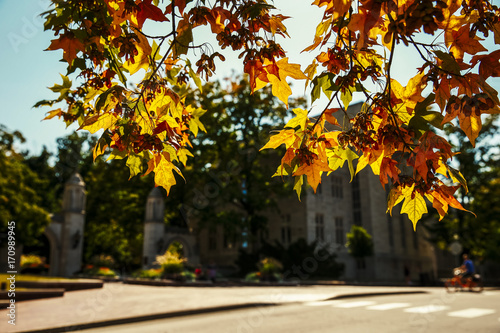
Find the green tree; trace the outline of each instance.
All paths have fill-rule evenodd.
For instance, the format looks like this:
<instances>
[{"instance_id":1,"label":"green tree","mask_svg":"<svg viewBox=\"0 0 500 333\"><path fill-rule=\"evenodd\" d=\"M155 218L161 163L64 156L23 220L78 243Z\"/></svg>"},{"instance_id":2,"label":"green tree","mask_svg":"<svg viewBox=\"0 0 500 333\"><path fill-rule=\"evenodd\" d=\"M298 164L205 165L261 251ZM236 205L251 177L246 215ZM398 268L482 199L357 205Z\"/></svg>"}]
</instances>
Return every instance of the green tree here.
<instances>
[{"instance_id":1,"label":"green tree","mask_svg":"<svg viewBox=\"0 0 500 333\"><path fill-rule=\"evenodd\" d=\"M226 235L233 241L243 240L242 232L246 231L248 242L256 247L259 240L260 231L266 231L267 221L265 214L266 210L277 208L276 203L277 197L291 193L285 188L290 185L278 178L270 179L276 171L278 156L274 151L259 151L275 127L283 125L287 110L272 94L269 86L252 94L249 83L239 77L227 81L206 84L201 92L195 92L194 101L207 111L202 117L204 125L213 129L205 133L199 133L193 141L194 153L197 157L183 172L189 181L183 189L183 208L187 214L199 220L199 227L213 227L214 223L223 225ZM305 104L304 99L293 99L290 106Z\"/></svg>"},{"instance_id":2,"label":"green tree","mask_svg":"<svg viewBox=\"0 0 500 333\"><path fill-rule=\"evenodd\" d=\"M449 139L460 153L454 157L457 169L467 181L467 190L461 188L458 192L457 198L464 208L475 213L473 214L456 209L449 216L445 216L439 224L428 220L424 223L431 232L431 239L441 248L446 249L457 237L465 252L472 254L479 258L495 260L500 260L500 199L498 195L500 188L500 156L498 152L500 148L498 139L499 119L498 115L492 115L483 121L483 128L476 141L475 148L466 140L464 134L455 127L450 126L446 128Z\"/></svg>"},{"instance_id":3,"label":"green tree","mask_svg":"<svg viewBox=\"0 0 500 333\"><path fill-rule=\"evenodd\" d=\"M15 235L17 245L31 246L39 244L39 239L45 228L50 222L49 214L47 210L43 208L43 193L37 192L38 187L43 185L43 183L35 172L32 171L25 163L24 156L16 151L14 145L19 142L25 142L21 133L16 131L12 133L7 130L4 125L0 125L0 232L6 232L8 221L16 221ZM18 255L22 254L22 248L18 247Z\"/></svg>"},{"instance_id":4,"label":"green tree","mask_svg":"<svg viewBox=\"0 0 500 333\"><path fill-rule=\"evenodd\" d=\"M153 188L154 184L151 177L134 177L128 181L130 171L123 161L116 160L107 162L99 158L83 176L86 183L87 199L84 251L85 262L89 262L94 256L104 254L112 256L119 268L130 272L139 267L141 263L143 238L143 225L146 201L149 191Z\"/></svg>"},{"instance_id":5,"label":"green tree","mask_svg":"<svg viewBox=\"0 0 500 333\"><path fill-rule=\"evenodd\" d=\"M346 246L350 255L359 261L364 259L366 257L373 255L373 242L372 237L362 226L352 225L350 232L346 235L347 241Z\"/></svg>"}]
</instances>

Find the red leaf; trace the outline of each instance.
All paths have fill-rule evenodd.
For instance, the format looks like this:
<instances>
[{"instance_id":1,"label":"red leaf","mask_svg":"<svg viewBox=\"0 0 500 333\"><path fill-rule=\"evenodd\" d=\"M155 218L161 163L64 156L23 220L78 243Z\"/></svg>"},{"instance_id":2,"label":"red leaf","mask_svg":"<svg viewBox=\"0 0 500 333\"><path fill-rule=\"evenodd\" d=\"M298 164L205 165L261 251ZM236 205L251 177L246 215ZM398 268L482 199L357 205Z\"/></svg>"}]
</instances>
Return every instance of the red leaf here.
<instances>
[{"instance_id":1,"label":"red leaf","mask_svg":"<svg viewBox=\"0 0 500 333\"><path fill-rule=\"evenodd\" d=\"M159 8L151 3L152 0L145 0L138 5L137 20L139 29L141 29L145 20L149 19L160 22L169 21L167 18Z\"/></svg>"}]
</instances>

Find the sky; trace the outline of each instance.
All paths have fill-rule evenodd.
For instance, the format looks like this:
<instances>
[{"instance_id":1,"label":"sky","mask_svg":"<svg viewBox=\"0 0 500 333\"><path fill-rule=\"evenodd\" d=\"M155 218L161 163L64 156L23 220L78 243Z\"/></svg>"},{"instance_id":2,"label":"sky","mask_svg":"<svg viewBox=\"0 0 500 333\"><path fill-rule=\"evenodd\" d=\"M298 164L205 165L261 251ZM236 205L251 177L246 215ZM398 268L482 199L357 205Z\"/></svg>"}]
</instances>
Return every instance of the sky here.
<instances>
[{"instance_id":1,"label":"sky","mask_svg":"<svg viewBox=\"0 0 500 333\"><path fill-rule=\"evenodd\" d=\"M49 108L32 108L36 102L43 99L52 99L55 95L46 88L62 81L58 73L66 73L66 64L59 61L62 57L62 51L44 51L50 44L50 40L54 38L52 32L43 30L43 20L38 14L48 9L50 1L45 0L0 0L0 40L0 72L0 95L2 103L0 109L0 124L5 125L10 131L19 130L28 141L19 149L30 151L33 155L39 153L44 145L52 152L57 150L56 138L70 134L78 127L74 124L68 128L61 120L54 119L46 121L42 121ZM279 13L291 17L284 22L292 39L282 39L278 40L288 52L289 63L300 63L303 71L312 60L314 53L300 53L303 49L311 44L318 23L322 15L322 10L310 4L313 0L275 0L275 7L282 9ZM412 75L416 75L415 56L404 50L396 54L393 72L404 85ZM236 54L230 55L231 52L223 52L228 61L218 65L218 75L211 79L221 79L233 72L242 73L242 65ZM302 82L297 82L293 90L296 95L303 95ZM211 39L203 35L198 38L195 34L195 43ZM489 83L500 91L500 79ZM324 104L324 99L316 103L318 113ZM486 47L490 50L499 49L491 43ZM355 96L354 101L362 99ZM152 24L151 29L157 29Z\"/></svg>"}]
</instances>

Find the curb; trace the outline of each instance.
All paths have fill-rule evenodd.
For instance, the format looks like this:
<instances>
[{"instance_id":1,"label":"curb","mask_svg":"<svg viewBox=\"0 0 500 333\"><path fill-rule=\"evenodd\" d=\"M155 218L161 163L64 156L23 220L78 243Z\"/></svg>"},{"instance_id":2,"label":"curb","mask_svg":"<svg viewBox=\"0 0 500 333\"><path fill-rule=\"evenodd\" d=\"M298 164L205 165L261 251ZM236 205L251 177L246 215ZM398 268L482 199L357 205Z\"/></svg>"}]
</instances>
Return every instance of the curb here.
<instances>
[{"instance_id":1,"label":"curb","mask_svg":"<svg viewBox=\"0 0 500 333\"><path fill-rule=\"evenodd\" d=\"M51 333L68 332L87 329L134 323L159 319L164 319L169 318L186 316L216 312L235 310L254 307L277 306L287 303L244 303L246 304L227 305L208 308L178 311L133 317L108 320L104 321L89 323L85 323L46 329L23 331L18 333Z\"/></svg>"},{"instance_id":2,"label":"curb","mask_svg":"<svg viewBox=\"0 0 500 333\"><path fill-rule=\"evenodd\" d=\"M133 317L114 319L103 321L88 323L84 323L72 325L46 329L23 331L19 333L53 333L68 332L87 329L135 323L146 321L194 315L244 309L255 307L262 307L277 306L302 303L303 302L285 302L283 303L249 303L229 305L220 306L188 310L169 312L150 315L145 315ZM416 291L373 292L369 293L362 293L342 294L318 301L326 301L338 299L362 297L367 297L389 295L414 294L424 294L428 292L422 291L414 290Z\"/></svg>"},{"instance_id":3,"label":"curb","mask_svg":"<svg viewBox=\"0 0 500 333\"><path fill-rule=\"evenodd\" d=\"M385 296L411 294L425 294L429 292L425 291L422 291L416 290L414 291L405 291L383 292L375 292L367 293L349 294L345 294L332 297L324 300L325 301L348 298L365 297L381 296Z\"/></svg>"}]
</instances>

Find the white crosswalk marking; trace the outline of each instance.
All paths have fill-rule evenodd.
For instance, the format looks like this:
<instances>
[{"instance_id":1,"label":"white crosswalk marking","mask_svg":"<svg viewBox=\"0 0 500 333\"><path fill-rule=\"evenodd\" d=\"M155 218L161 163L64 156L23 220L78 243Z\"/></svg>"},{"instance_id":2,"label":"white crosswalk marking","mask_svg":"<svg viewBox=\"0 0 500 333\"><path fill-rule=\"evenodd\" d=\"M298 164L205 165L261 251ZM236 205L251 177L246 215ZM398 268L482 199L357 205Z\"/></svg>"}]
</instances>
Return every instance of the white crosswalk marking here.
<instances>
[{"instance_id":1,"label":"white crosswalk marking","mask_svg":"<svg viewBox=\"0 0 500 333\"><path fill-rule=\"evenodd\" d=\"M367 306L371 305L376 303L377 302L369 301L356 301L358 302L353 302L341 303L333 306L343 308L350 308Z\"/></svg>"},{"instance_id":2,"label":"white crosswalk marking","mask_svg":"<svg viewBox=\"0 0 500 333\"><path fill-rule=\"evenodd\" d=\"M410 303L387 303L385 304L381 304L369 306L368 305L367 309L372 310L378 310L382 311L384 310L388 310L406 307L410 306Z\"/></svg>"},{"instance_id":3,"label":"white crosswalk marking","mask_svg":"<svg viewBox=\"0 0 500 333\"><path fill-rule=\"evenodd\" d=\"M416 307L412 308L404 309L405 312L414 313L419 313L423 314L428 313L437 312L445 310L449 308L448 306L438 305L428 305L424 306Z\"/></svg>"},{"instance_id":4,"label":"white crosswalk marking","mask_svg":"<svg viewBox=\"0 0 500 333\"><path fill-rule=\"evenodd\" d=\"M448 316L456 317L469 318L474 318L482 316L491 314L496 312L495 310L491 309L470 308L469 309L459 310L461 311L456 311L448 313Z\"/></svg>"}]
</instances>

